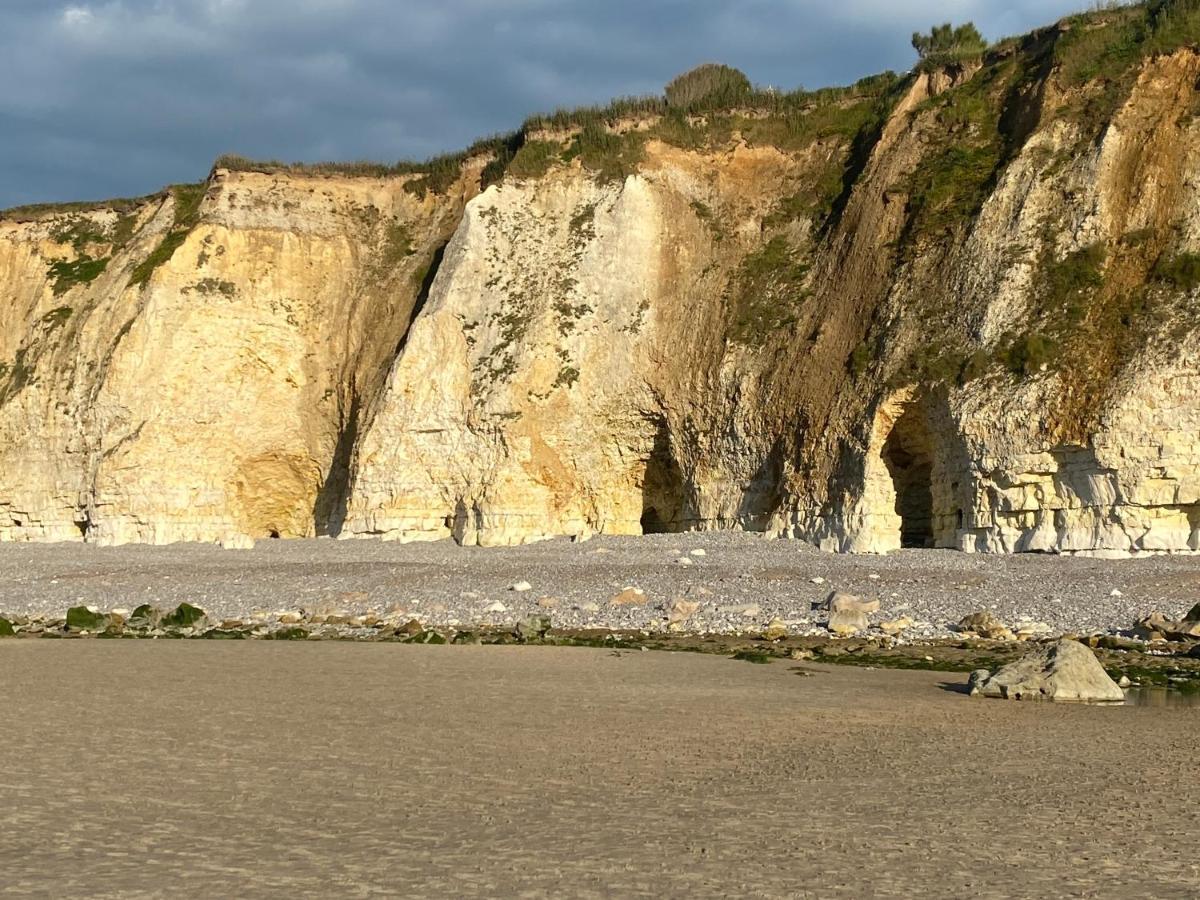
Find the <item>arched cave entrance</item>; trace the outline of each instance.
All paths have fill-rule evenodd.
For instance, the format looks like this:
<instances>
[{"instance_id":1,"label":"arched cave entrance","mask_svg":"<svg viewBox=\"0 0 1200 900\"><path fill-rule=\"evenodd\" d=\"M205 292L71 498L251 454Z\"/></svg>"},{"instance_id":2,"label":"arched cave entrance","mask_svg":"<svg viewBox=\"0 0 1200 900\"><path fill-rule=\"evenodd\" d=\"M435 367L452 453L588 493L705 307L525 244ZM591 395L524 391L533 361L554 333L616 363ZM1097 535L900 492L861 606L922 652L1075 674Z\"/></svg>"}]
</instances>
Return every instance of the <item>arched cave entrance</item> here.
<instances>
[{"instance_id":1,"label":"arched cave entrance","mask_svg":"<svg viewBox=\"0 0 1200 900\"><path fill-rule=\"evenodd\" d=\"M659 421L653 446L646 463L642 487L642 511L640 522L642 534L654 534L678 532L682 530L683 484L682 474L671 450L668 430L664 421Z\"/></svg>"},{"instance_id":2,"label":"arched cave entrance","mask_svg":"<svg viewBox=\"0 0 1200 900\"><path fill-rule=\"evenodd\" d=\"M910 406L896 421L883 446L881 454L892 480L895 492L895 511L900 520L900 543L902 548L926 548L934 546L932 481L933 445L925 418L917 408Z\"/></svg>"}]
</instances>

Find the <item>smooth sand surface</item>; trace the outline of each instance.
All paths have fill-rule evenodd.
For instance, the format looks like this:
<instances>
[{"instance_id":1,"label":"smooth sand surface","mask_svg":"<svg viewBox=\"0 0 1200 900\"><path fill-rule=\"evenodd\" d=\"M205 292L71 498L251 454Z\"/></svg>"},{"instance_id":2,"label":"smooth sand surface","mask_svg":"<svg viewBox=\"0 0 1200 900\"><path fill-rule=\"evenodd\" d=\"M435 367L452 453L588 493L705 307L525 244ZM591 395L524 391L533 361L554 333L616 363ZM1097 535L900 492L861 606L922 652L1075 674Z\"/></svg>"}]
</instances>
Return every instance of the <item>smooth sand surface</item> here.
<instances>
[{"instance_id":1,"label":"smooth sand surface","mask_svg":"<svg viewBox=\"0 0 1200 900\"><path fill-rule=\"evenodd\" d=\"M956 691L962 675L810 666L806 677L787 662L759 665L700 655L553 648L407 646L374 644L0 641L0 678L6 698L0 728L0 893L46 896L554 896L1071 897L1194 896L1200 891L1200 815L1194 793L1200 714L1198 710L1020 704L972 699Z\"/></svg>"}]
</instances>

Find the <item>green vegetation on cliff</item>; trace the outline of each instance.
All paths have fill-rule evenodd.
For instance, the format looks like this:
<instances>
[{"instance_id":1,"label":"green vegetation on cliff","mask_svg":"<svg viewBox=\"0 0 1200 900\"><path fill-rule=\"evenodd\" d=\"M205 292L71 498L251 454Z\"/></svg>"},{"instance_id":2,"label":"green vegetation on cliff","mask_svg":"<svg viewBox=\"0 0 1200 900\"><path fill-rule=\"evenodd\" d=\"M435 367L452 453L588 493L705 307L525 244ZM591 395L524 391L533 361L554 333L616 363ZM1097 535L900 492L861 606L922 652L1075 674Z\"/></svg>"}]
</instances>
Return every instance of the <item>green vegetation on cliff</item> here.
<instances>
[{"instance_id":1,"label":"green vegetation on cliff","mask_svg":"<svg viewBox=\"0 0 1200 900\"><path fill-rule=\"evenodd\" d=\"M174 202L172 226L156 248L133 270L128 283L132 286L141 286L146 284L156 269L170 260L184 242L191 231L199 222L199 210L208 187L205 183L172 186L169 190Z\"/></svg>"}]
</instances>

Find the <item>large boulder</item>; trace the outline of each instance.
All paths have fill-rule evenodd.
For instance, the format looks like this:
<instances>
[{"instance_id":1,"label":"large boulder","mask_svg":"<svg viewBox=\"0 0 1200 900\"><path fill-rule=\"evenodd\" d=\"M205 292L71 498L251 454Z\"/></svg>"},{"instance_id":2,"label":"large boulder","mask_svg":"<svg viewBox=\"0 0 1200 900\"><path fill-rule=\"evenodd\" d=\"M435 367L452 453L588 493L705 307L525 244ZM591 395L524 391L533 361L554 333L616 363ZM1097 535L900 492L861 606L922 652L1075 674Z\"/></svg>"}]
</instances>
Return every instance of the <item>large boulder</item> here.
<instances>
[{"instance_id":1,"label":"large boulder","mask_svg":"<svg viewBox=\"0 0 1200 900\"><path fill-rule=\"evenodd\" d=\"M1107 674L1091 650L1077 641L1062 639L1001 668L993 674L984 669L972 673L969 684L970 694L1004 699L1097 702L1120 702L1124 700L1124 692Z\"/></svg>"}]
</instances>

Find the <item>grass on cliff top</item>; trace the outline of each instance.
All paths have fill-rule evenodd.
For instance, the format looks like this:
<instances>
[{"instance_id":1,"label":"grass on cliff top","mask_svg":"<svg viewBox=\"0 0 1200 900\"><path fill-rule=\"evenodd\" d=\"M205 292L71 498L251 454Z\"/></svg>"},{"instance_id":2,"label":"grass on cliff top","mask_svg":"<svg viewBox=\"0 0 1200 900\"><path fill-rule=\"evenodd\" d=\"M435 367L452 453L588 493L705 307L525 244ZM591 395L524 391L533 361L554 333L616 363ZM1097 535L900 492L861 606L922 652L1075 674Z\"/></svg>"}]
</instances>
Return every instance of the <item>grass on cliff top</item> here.
<instances>
[{"instance_id":1,"label":"grass on cliff top","mask_svg":"<svg viewBox=\"0 0 1200 900\"><path fill-rule=\"evenodd\" d=\"M37 221L45 218L67 214L78 214L111 210L123 216L135 213L146 204L159 201L164 197L164 191L136 198L115 198L106 200L32 204L17 206L0 210L0 220L20 223Z\"/></svg>"}]
</instances>

